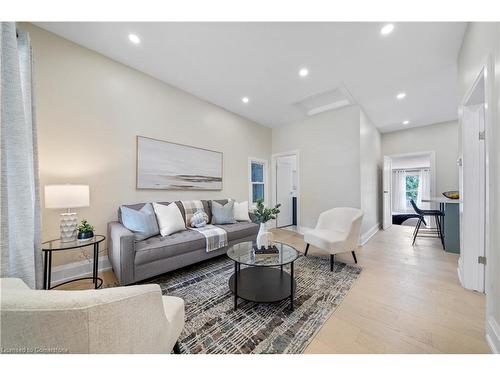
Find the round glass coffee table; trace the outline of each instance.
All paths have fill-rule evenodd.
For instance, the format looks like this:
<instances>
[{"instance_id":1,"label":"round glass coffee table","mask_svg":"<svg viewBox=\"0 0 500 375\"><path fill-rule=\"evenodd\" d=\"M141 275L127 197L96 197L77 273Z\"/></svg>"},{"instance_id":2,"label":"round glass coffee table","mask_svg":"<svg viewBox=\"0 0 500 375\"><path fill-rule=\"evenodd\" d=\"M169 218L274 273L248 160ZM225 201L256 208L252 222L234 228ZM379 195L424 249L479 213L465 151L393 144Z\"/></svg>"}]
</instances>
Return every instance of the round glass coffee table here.
<instances>
[{"instance_id":1,"label":"round glass coffee table","mask_svg":"<svg viewBox=\"0 0 500 375\"><path fill-rule=\"evenodd\" d=\"M234 308L236 311L238 304L238 298L253 302L262 303L279 302L290 297L290 307L293 312L294 293L296 286L294 278L294 261L298 259L300 254L297 250L286 244L275 242L274 244L280 253L272 254L255 254L253 247L254 243L250 242L243 242L230 247L227 252L227 256L235 262L234 274L229 278L229 287L234 295ZM283 270L283 266L290 263L290 273ZM241 264L249 267L241 268Z\"/></svg>"}]
</instances>

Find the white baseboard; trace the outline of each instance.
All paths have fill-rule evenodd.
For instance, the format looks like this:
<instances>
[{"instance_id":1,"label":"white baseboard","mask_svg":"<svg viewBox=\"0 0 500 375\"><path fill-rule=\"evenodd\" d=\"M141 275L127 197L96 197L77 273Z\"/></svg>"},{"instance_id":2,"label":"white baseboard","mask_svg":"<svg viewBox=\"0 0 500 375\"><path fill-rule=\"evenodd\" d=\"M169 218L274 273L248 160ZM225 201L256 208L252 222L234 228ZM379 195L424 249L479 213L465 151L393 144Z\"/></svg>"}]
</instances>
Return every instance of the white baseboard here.
<instances>
[{"instance_id":1,"label":"white baseboard","mask_svg":"<svg viewBox=\"0 0 500 375\"><path fill-rule=\"evenodd\" d=\"M360 239L359 244L362 246L366 244L380 229L382 224L378 223L371 228L360 236Z\"/></svg>"},{"instance_id":2,"label":"white baseboard","mask_svg":"<svg viewBox=\"0 0 500 375\"><path fill-rule=\"evenodd\" d=\"M486 340L493 354L500 354L500 326L493 317L489 317L487 321L486 328Z\"/></svg>"},{"instance_id":3,"label":"white baseboard","mask_svg":"<svg viewBox=\"0 0 500 375\"><path fill-rule=\"evenodd\" d=\"M76 278L87 276L92 274L93 260L83 260L82 261L74 262L63 265L52 267L51 279L51 283L53 285L67 281ZM111 269L111 265L107 256L100 256L99 261L98 268L99 272L105 271Z\"/></svg>"}]
</instances>

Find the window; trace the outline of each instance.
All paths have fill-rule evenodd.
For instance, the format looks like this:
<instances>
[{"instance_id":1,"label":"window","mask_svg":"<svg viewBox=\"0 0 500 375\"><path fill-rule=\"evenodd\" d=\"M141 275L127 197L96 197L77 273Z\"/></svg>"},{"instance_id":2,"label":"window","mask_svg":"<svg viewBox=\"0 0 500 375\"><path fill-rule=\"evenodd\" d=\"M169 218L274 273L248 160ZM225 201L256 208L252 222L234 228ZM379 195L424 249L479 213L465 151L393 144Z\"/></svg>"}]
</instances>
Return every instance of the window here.
<instances>
[{"instance_id":1,"label":"window","mask_svg":"<svg viewBox=\"0 0 500 375\"><path fill-rule=\"evenodd\" d=\"M265 195L266 187L267 165L267 161L263 160L255 159L251 158L249 161L249 198L251 206L255 206L258 199L266 200L266 193Z\"/></svg>"},{"instance_id":2,"label":"window","mask_svg":"<svg viewBox=\"0 0 500 375\"><path fill-rule=\"evenodd\" d=\"M411 205L410 201L412 198L415 202L417 201L419 182L419 175L417 174L408 174L406 177L406 197L407 207L411 209Z\"/></svg>"}]
</instances>

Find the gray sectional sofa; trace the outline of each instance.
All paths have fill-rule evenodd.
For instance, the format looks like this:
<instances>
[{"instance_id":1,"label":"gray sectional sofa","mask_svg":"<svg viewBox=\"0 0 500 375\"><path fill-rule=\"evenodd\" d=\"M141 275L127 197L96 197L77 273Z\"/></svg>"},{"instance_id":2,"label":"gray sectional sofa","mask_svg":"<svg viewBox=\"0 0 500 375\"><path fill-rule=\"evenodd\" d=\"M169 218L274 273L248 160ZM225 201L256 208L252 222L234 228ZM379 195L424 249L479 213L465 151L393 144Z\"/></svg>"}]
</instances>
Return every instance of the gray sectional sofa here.
<instances>
[{"instance_id":1,"label":"gray sectional sofa","mask_svg":"<svg viewBox=\"0 0 500 375\"><path fill-rule=\"evenodd\" d=\"M140 241L136 240L135 235L121 224L121 215L119 209L118 220L108 223L107 233L108 247L108 257L115 273L121 285L128 285L143 280L192 264L227 253L227 247L206 253L205 236L193 230L186 230L163 237L159 235ZM227 231L228 237L228 246L241 242L255 240L259 229L258 225L252 222L238 222L234 224L217 225ZM206 212L211 220L211 212L210 201L202 200ZM125 206L139 211L145 203L127 205ZM177 201L176 203L184 216L184 210L182 204ZM220 204L225 204L228 200L217 200ZM171 202L157 202L166 205Z\"/></svg>"}]
</instances>

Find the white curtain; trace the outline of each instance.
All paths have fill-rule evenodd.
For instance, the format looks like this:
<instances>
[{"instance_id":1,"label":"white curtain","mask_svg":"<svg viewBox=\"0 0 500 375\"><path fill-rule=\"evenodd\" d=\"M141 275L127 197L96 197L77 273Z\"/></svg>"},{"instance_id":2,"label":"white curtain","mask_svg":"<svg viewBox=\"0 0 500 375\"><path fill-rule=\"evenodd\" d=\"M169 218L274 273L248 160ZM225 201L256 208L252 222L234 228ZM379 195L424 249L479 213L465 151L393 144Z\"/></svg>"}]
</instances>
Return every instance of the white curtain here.
<instances>
[{"instance_id":1,"label":"white curtain","mask_svg":"<svg viewBox=\"0 0 500 375\"><path fill-rule=\"evenodd\" d=\"M406 171L402 170L393 170L392 181L392 209L393 213L403 213L407 211L406 202Z\"/></svg>"},{"instance_id":2,"label":"white curtain","mask_svg":"<svg viewBox=\"0 0 500 375\"><path fill-rule=\"evenodd\" d=\"M12 22L0 22L0 131L1 145L0 162L1 166L0 183L0 219L1 277L17 277L22 279L32 288L40 287L42 279L42 263L40 237L40 213L36 125L33 99L32 66L32 52L28 34L21 30L16 30L16 24Z\"/></svg>"},{"instance_id":3,"label":"white curtain","mask_svg":"<svg viewBox=\"0 0 500 375\"><path fill-rule=\"evenodd\" d=\"M419 180L417 200L417 206L427 209L431 206L428 202L422 202L422 200L430 198L430 169L422 169L419 173Z\"/></svg>"}]
</instances>

